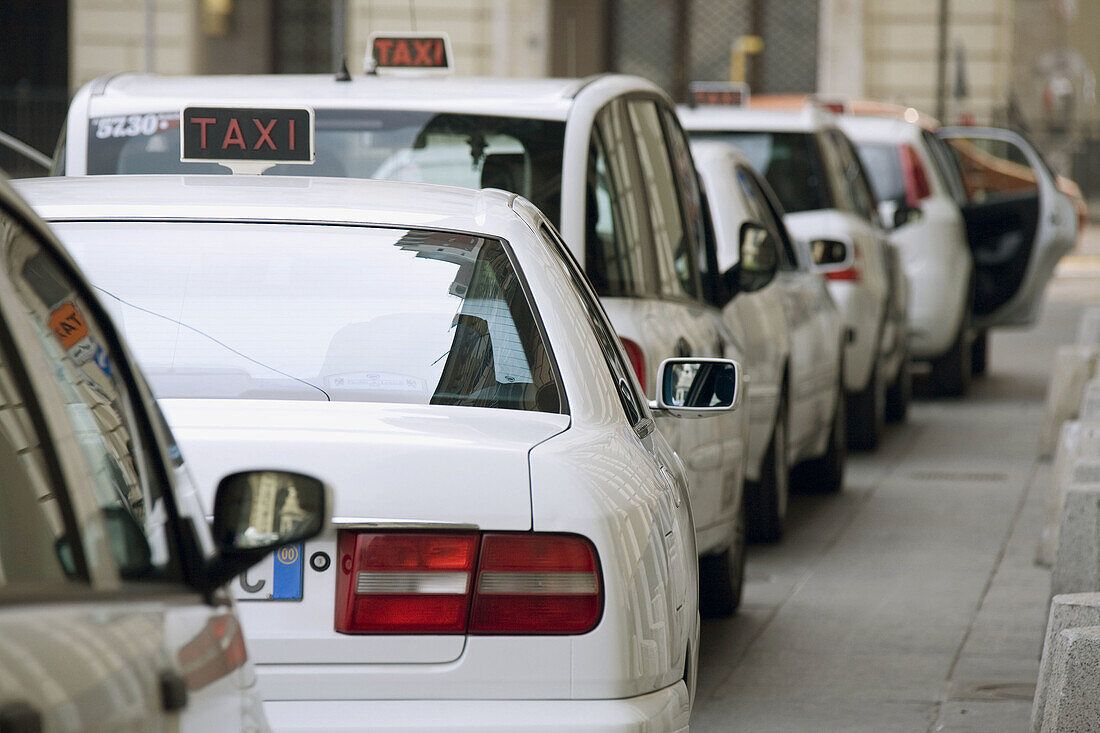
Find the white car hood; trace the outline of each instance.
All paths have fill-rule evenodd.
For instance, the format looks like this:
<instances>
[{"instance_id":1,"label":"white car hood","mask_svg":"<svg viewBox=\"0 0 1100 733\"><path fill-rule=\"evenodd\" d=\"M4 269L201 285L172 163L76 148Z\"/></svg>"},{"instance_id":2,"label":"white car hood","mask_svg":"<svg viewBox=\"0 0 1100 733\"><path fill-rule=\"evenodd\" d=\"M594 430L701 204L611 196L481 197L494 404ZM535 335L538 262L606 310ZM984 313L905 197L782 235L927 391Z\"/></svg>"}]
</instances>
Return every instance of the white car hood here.
<instances>
[{"instance_id":1,"label":"white car hood","mask_svg":"<svg viewBox=\"0 0 1100 733\"><path fill-rule=\"evenodd\" d=\"M526 530L532 527L528 450L569 427L569 416L527 411L451 406L301 401L195 399L160 399L160 404L209 508L219 479L236 471L268 468L290 470L316 476L334 488L334 518L392 521L462 523L490 529Z\"/></svg>"}]
</instances>

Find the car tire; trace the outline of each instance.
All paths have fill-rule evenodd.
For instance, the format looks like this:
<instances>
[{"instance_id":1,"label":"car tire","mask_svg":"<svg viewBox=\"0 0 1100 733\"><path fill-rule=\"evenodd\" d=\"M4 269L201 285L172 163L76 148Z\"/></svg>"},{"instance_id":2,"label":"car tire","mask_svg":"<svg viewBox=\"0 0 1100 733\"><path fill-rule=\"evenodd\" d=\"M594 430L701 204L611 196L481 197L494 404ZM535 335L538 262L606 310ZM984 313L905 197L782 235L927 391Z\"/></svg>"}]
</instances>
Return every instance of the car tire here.
<instances>
[{"instance_id":1,"label":"car tire","mask_svg":"<svg viewBox=\"0 0 1100 733\"><path fill-rule=\"evenodd\" d=\"M968 391L972 378L971 346L967 338L969 330L965 320L947 353L931 362L931 380L937 394L950 397L962 397Z\"/></svg>"},{"instance_id":2,"label":"car tire","mask_svg":"<svg viewBox=\"0 0 1100 733\"><path fill-rule=\"evenodd\" d=\"M988 331L984 330L978 332L975 336L971 346L971 374L975 377L979 377L984 376L987 370L988 350Z\"/></svg>"},{"instance_id":3,"label":"car tire","mask_svg":"<svg viewBox=\"0 0 1100 733\"><path fill-rule=\"evenodd\" d=\"M745 574L746 544L745 519L744 512L740 511L736 519L733 541L726 551L718 554L704 556L699 559L700 597L700 614L705 618L727 618L735 613L741 602Z\"/></svg>"},{"instance_id":4,"label":"car tire","mask_svg":"<svg viewBox=\"0 0 1100 733\"><path fill-rule=\"evenodd\" d=\"M859 450L872 450L877 447L885 425L886 413L886 387L877 358L866 386L861 391L847 395L848 447Z\"/></svg>"},{"instance_id":5,"label":"car tire","mask_svg":"<svg viewBox=\"0 0 1100 733\"><path fill-rule=\"evenodd\" d=\"M901 423L906 420L912 393L912 374L907 352L902 358L895 381L887 387L886 395L885 416L888 423Z\"/></svg>"},{"instance_id":6,"label":"car tire","mask_svg":"<svg viewBox=\"0 0 1100 733\"><path fill-rule=\"evenodd\" d=\"M750 540L760 542L775 542L781 539L789 495L789 470L786 464L787 444L787 399L784 391L780 398L770 444L764 457L760 479L753 482L745 482L744 507L747 535Z\"/></svg>"},{"instance_id":7,"label":"car tire","mask_svg":"<svg viewBox=\"0 0 1100 733\"><path fill-rule=\"evenodd\" d=\"M802 462L792 469L791 485L807 493L826 494L839 493L843 488L845 467L847 456L847 433L846 402L842 388L839 388L837 397L827 450L823 456Z\"/></svg>"}]
</instances>

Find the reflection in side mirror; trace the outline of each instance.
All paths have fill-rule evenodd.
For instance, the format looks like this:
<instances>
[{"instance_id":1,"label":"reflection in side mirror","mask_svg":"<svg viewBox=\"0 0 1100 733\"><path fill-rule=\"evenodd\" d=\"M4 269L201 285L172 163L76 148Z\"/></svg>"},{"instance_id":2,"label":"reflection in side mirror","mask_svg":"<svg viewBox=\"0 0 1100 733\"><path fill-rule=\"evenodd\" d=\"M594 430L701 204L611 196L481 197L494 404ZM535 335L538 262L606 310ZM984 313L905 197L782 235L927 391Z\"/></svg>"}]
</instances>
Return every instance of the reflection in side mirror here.
<instances>
[{"instance_id":1,"label":"reflection in side mirror","mask_svg":"<svg viewBox=\"0 0 1100 733\"><path fill-rule=\"evenodd\" d=\"M219 483L215 498L213 532L219 553L203 569L202 576L194 581L202 591L210 592L255 564L277 547L310 539L323 531L332 513L331 490L319 480L302 474L273 470L243 472L227 476Z\"/></svg>"},{"instance_id":2,"label":"reflection in side mirror","mask_svg":"<svg viewBox=\"0 0 1100 733\"><path fill-rule=\"evenodd\" d=\"M280 471L250 471L227 476L219 483L215 499L213 532L215 541L222 552L244 551L249 552L270 550L315 536L324 526L328 502L324 484L315 478L295 473Z\"/></svg>"},{"instance_id":3,"label":"reflection in side mirror","mask_svg":"<svg viewBox=\"0 0 1100 733\"><path fill-rule=\"evenodd\" d=\"M920 209L908 205L905 200L887 200L879 203L879 211L881 218L885 225L893 229L899 228L920 219L923 214Z\"/></svg>"},{"instance_id":4,"label":"reflection in side mirror","mask_svg":"<svg viewBox=\"0 0 1100 733\"><path fill-rule=\"evenodd\" d=\"M738 292L754 292L764 288L773 280L778 266L778 250L775 240L767 229L754 222L746 222L741 226L740 234L738 276Z\"/></svg>"},{"instance_id":5,"label":"reflection in side mirror","mask_svg":"<svg viewBox=\"0 0 1100 733\"><path fill-rule=\"evenodd\" d=\"M703 417L734 409L739 406L743 389L741 367L736 361L716 358L673 358L662 361L658 373L658 400L650 406L655 410L667 412L678 417Z\"/></svg>"},{"instance_id":6,"label":"reflection in side mirror","mask_svg":"<svg viewBox=\"0 0 1100 733\"><path fill-rule=\"evenodd\" d=\"M831 279L848 280L857 280L861 277L856 263L855 250L851 244L843 240L831 239L814 239L809 242L811 257L816 272L826 275Z\"/></svg>"}]
</instances>

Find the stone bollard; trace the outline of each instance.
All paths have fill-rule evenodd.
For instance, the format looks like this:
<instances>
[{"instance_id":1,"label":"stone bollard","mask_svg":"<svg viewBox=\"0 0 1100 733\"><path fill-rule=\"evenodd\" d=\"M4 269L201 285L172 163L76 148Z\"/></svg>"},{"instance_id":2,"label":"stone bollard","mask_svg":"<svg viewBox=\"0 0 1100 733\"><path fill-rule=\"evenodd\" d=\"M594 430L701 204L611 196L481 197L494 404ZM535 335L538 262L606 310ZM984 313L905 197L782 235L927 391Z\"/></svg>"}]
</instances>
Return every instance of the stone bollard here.
<instances>
[{"instance_id":1,"label":"stone bollard","mask_svg":"<svg viewBox=\"0 0 1100 733\"><path fill-rule=\"evenodd\" d=\"M1084 733L1100 730L1100 626L1089 626L1063 630L1055 638L1050 677L1050 685L1042 720L1041 733Z\"/></svg>"},{"instance_id":2,"label":"stone bollard","mask_svg":"<svg viewBox=\"0 0 1100 733\"><path fill-rule=\"evenodd\" d=\"M1058 348L1046 402L1039 440L1039 458L1048 458L1053 454L1063 421L1076 418L1081 404L1085 385L1092 377L1096 365L1098 346L1069 345Z\"/></svg>"},{"instance_id":3,"label":"stone bollard","mask_svg":"<svg viewBox=\"0 0 1100 733\"><path fill-rule=\"evenodd\" d=\"M1031 733L1040 733L1043 724L1044 712L1050 694L1052 669L1054 662L1056 639L1061 632L1067 629L1079 627L1100 626L1100 593L1075 593L1055 596L1052 602L1048 621L1033 705L1031 721Z\"/></svg>"},{"instance_id":4,"label":"stone bollard","mask_svg":"<svg viewBox=\"0 0 1100 733\"><path fill-rule=\"evenodd\" d=\"M1052 595L1100 591L1100 459L1080 460L1074 466L1071 482L1066 492L1058 533L1057 551L1051 580Z\"/></svg>"},{"instance_id":5,"label":"stone bollard","mask_svg":"<svg viewBox=\"0 0 1100 733\"><path fill-rule=\"evenodd\" d=\"M1078 324L1076 343L1082 345L1091 345L1100 344L1100 308L1093 306L1085 309Z\"/></svg>"},{"instance_id":6,"label":"stone bollard","mask_svg":"<svg viewBox=\"0 0 1100 733\"><path fill-rule=\"evenodd\" d=\"M1073 469L1080 459L1100 459L1100 415L1090 421L1067 421L1063 423L1046 492L1044 525L1041 533L1036 555L1036 563L1048 567L1053 565L1058 545L1059 528L1067 489L1073 480ZM1100 380L1093 380L1090 385L1095 383L1100 391Z\"/></svg>"}]
</instances>

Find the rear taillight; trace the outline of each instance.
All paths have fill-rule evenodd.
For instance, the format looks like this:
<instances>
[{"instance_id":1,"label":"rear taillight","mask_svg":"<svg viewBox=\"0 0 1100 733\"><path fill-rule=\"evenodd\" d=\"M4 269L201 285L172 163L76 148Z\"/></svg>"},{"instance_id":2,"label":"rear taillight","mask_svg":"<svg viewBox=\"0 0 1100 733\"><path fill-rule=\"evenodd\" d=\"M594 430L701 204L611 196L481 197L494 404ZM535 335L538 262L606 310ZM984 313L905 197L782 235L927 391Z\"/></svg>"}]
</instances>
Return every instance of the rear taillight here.
<instances>
[{"instance_id":1,"label":"rear taillight","mask_svg":"<svg viewBox=\"0 0 1100 733\"><path fill-rule=\"evenodd\" d=\"M643 390L646 389L646 371L644 354L640 346L632 340L624 337L620 337L621 342L641 386Z\"/></svg>"},{"instance_id":2,"label":"rear taillight","mask_svg":"<svg viewBox=\"0 0 1100 733\"><path fill-rule=\"evenodd\" d=\"M587 539L573 535L534 533L423 533L342 531L339 540L340 572L337 580L335 630L346 634L581 634L594 628L602 612L602 591L596 549Z\"/></svg>"},{"instance_id":3,"label":"rear taillight","mask_svg":"<svg viewBox=\"0 0 1100 733\"><path fill-rule=\"evenodd\" d=\"M899 154L904 178L907 206L914 209L919 208L920 202L931 195L931 190L925 169L918 153L912 146L902 144L899 148Z\"/></svg>"},{"instance_id":4,"label":"rear taillight","mask_svg":"<svg viewBox=\"0 0 1100 733\"><path fill-rule=\"evenodd\" d=\"M845 269L825 272L825 276L827 280L837 281L862 282L861 255L858 245L853 245L853 257L851 266Z\"/></svg>"}]
</instances>

